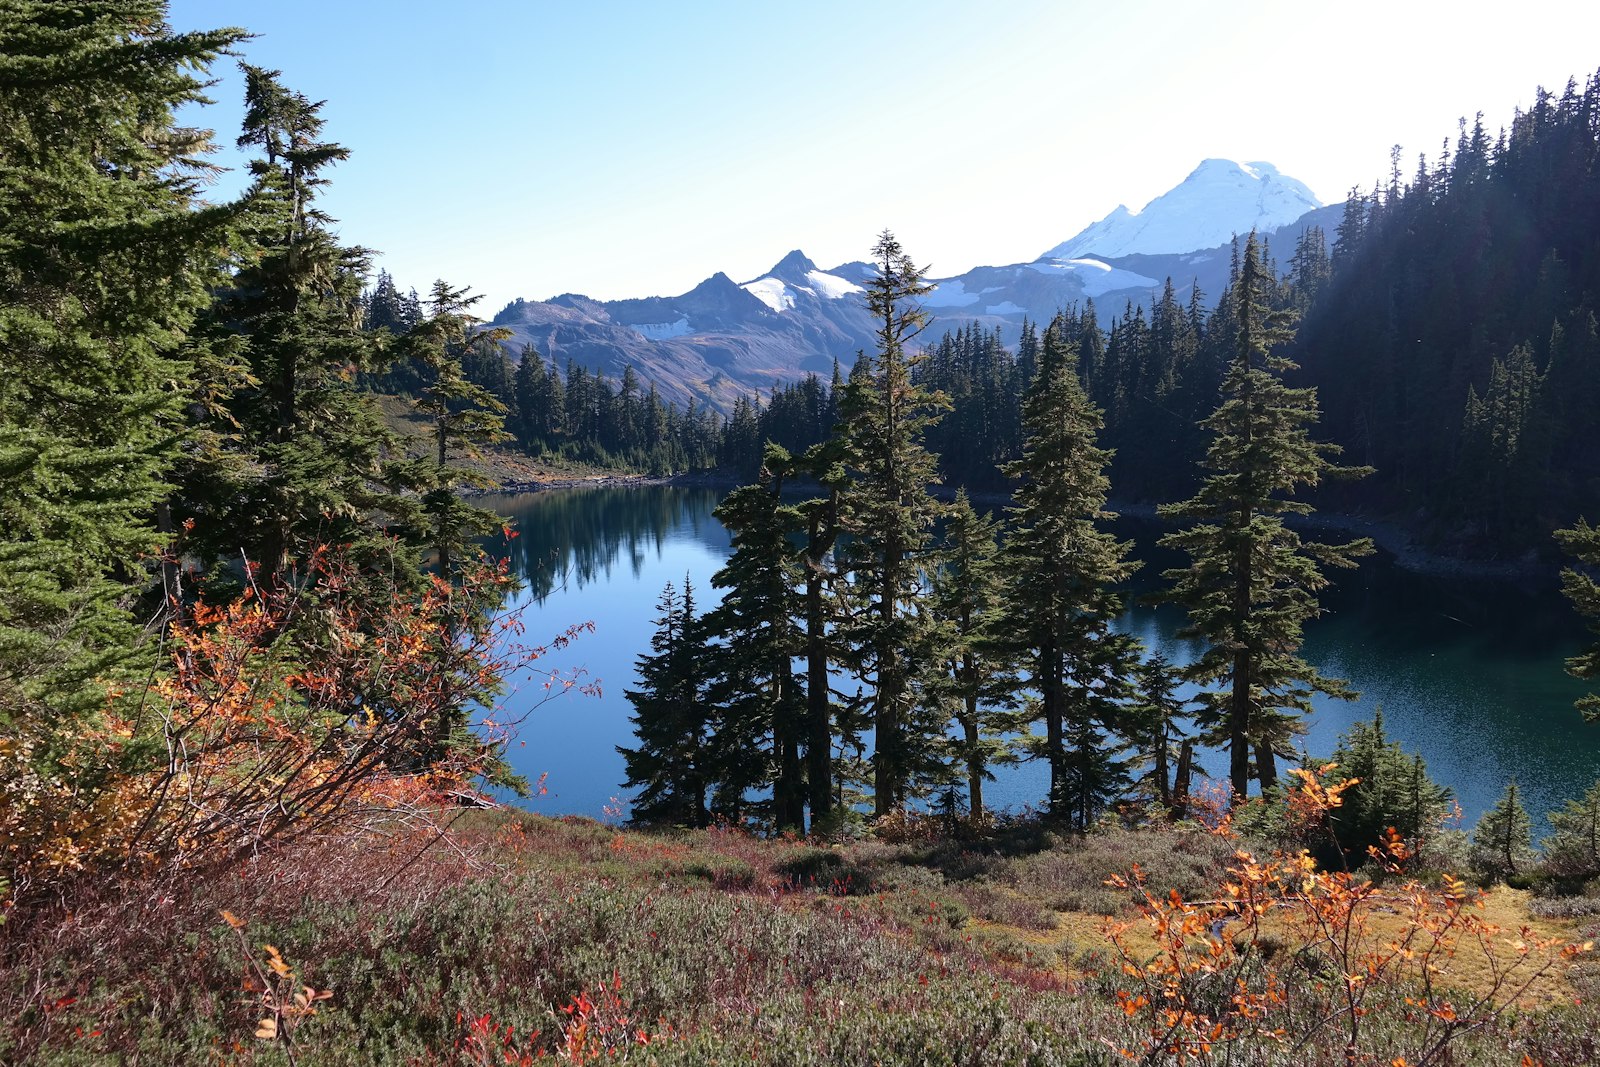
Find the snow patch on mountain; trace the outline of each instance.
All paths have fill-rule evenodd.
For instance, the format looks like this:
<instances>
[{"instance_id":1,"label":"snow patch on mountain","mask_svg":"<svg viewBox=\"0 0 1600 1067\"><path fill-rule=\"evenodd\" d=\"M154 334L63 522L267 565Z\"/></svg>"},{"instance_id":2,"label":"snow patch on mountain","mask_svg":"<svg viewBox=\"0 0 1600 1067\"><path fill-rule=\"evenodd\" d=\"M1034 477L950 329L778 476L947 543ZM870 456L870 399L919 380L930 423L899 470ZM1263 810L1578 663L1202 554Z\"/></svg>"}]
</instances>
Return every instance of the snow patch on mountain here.
<instances>
[{"instance_id":1,"label":"snow patch on mountain","mask_svg":"<svg viewBox=\"0 0 1600 1067\"><path fill-rule=\"evenodd\" d=\"M769 307L774 312L781 313L794 307L796 294L780 280L769 276L742 284L741 288L750 293Z\"/></svg>"},{"instance_id":2,"label":"snow patch on mountain","mask_svg":"<svg viewBox=\"0 0 1600 1067\"><path fill-rule=\"evenodd\" d=\"M1271 163L1207 158L1177 186L1132 213L1122 204L1105 217L1042 255L1040 260L1071 261L1089 255L1112 258L1135 254L1172 254L1226 245L1234 235L1284 226L1322 204L1305 184L1278 171Z\"/></svg>"},{"instance_id":3,"label":"snow patch on mountain","mask_svg":"<svg viewBox=\"0 0 1600 1067\"><path fill-rule=\"evenodd\" d=\"M1013 315L1026 314L1028 310L1009 300L997 305L986 306L985 313L989 315Z\"/></svg>"},{"instance_id":4,"label":"snow patch on mountain","mask_svg":"<svg viewBox=\"0 0 1600 1067\"><path fill-rule=\"evenodd\" d=\"M1038 261L1026 265L1027 269L1046 274L1074 274L1080 279L1086 297L1097 297L1111 291L1136 288L1156 288L1162 284L1158 281L1132 271L1112 266L1094 259L1078 258L1062 262Z\"/></svg>"},{"instance_id":5,"label":"snow patch on mountain","mask_svg":"<svg viewBox=\"0 0 1600 1067\"><path fill-rule=\"evenodd\" d=\"M817 270L806 272L805 277L818 294L827 299L840 299L864 291L861 286L855 284L844 278Z\"/></svg>"},{"instance_id":6,"label":"snow patch on mountain","mask_svg":"<svg viewBox=\"0 0 1600 1067\"><path fill-rule=\"evenodd\" d=\"M675 321L668 323L654 323L634 324L629 327L648 340L661 340L688 335L691 331L690 323L686 317L682 317Z\"/></svg>"},{"instance_id":7,"label":"snow patch on mountain","mask_svg":"<svg viewBox=\"0 0 1600 1067\"><path fill-rule=\"evenodd\" d=\"M963 281L952 279L939 282L932 291L922 296L918 301L922 306L931 308L946 307L966 307L977 303L980 298L979 294L966 293Z\"/></svg>"}]
</instances>

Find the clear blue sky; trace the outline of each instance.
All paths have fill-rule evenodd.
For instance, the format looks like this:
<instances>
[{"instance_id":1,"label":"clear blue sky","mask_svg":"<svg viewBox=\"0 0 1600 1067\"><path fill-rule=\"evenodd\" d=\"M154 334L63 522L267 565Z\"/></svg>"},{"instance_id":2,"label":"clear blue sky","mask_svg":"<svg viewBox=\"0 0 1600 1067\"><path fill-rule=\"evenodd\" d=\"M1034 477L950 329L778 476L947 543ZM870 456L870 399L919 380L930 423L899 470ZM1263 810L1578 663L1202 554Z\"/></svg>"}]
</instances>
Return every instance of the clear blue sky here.
<instances>
[{"instance_id":1,"label":"clear blue sky","mask_svg":"<svg viewBox=\"0 0 1600 1067\"><path fill-rule=\"evenodd\" d=\"M506 0L174 0L169 18L176 28L240 25L259 35L241 48L244 59L283 71L285 84L326 103L327 134L352 150L323 199L346 241L373 247L400 283L424 291L436 276L483 293L488 314L518 295L539 300L570 290L602 298L680 293L719 269L746 282L798 246L825 268L863 255L885 226L940 277L981 265L1028 261L1122 203L1137 209L1210 156L1270 161L1330 202L1387 174L1390 145L1403 145L1406 175L1476 110L1496 129L1543 84L1556 91L1600 68L1600 2L1521 3L1117 2L816 1L803 4ZM230 61L198 121L217 130L231 166L242 83ZM218 196L239 186L237 175L218 184Z\"/></svg>"}]
</instances>

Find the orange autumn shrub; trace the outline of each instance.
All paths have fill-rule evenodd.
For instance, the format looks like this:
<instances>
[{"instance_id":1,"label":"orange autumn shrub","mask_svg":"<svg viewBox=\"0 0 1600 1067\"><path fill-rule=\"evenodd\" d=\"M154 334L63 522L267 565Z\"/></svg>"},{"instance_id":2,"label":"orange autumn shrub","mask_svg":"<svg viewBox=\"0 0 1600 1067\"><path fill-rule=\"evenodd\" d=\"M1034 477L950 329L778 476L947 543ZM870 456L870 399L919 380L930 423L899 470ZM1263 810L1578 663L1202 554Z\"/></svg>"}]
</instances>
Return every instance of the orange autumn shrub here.
<instances>
[{"instance_id":1,"label":"orange autumn shrub","mask_svg":"<svg viewBox=\"0 0 1600 1067\"><path fill-rule=\"evenodd\" d=\"M1208 1064L1238 1061L1246 1044L1266 1046L1290 1059L1333 1041L1348 1064L1379 1063L1407 1067L1440 1062L1452 1042L1464 1034L1483 1029L1514 1007L1551 968L1590 948L1536 937L1525 927L1510 936L1482 917L1483 894L1448 876L1436 888L1406 877L1410 848L1394 830L1370 853L1388 877L1383 885L1345 871L1322 871L1304 849L1263 859L1241 849L1212 900L1186 900L1175 892L1161 898L1148 890L1142 870L1111 881L1135 894L1139 918L1108 929L1126 982L1115 997L1139 1041L1119 1053L1138 1063ZM1300 782L1290 798L1290 816L1303 830L1328 817L1355 780L1330 784L1331 765L1316 771L1296 770ZM1401 1002L1410 1021L1398 1056L1392 1032L1381 1051L1363 1024L1378 999ZM1477 978L1470 988L1452 975L1469 961ZM1217 832L1232 835L1225 821Z\"/></svg>"},{"instance_id":2,"label":"orange autumn shrub","mask_svg":"<svg viewBox=\"0 0 1600 1067\"><path fill-rule=\"evenodd\" d=\"M489 709L507 674L566 644L583 627L575 627L544 648L522 645L516 620L491 612L513 580L502 566L471 569L455 584L434 577L418 594L374 598L353 567L327 552L313 557L300 583L263 593L253 588L232 604L197 604L170 626L166 667L141 687L113 692L102 715L81 730L65 757L42 761L34 744L12 732L0 746L0 777L9 782L0 806L0 877L9 876L20 896L75 871L102 866L183 866L247 854L269 841L411 815L479 796L483 783L517 786L501 757L508 725L489 711L471 723L472 709ZM550 671L544 675L547 696L576 684Z\"/></svg>"}]
</instances>

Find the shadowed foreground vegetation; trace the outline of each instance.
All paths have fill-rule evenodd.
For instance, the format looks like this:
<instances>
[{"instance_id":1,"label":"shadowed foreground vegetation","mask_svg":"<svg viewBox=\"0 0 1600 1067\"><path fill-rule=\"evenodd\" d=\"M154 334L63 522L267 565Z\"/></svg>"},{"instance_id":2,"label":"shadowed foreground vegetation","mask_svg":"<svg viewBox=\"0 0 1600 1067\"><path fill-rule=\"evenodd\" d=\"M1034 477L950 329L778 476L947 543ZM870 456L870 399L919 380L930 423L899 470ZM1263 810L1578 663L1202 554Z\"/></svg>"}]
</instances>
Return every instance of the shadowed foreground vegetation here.
<instances>
[{"instance_id":1,"label":"shadowed foreground vegetation","mask_svg":"<svg viewBox=\"0 0 1600 1067\"><path fill-rule=\"evenodd\" d=\"M1189 931L1197 962L1222 945L1251 961L1238 977L1253 990L1280 989L1269 1020L1217 1022L1232 1035L1204 1048L1159 1045L1136 998L1165 952L1159 928L1136 919L1137 891L1106 884L1107 874L1139 866L1158 905L1172 892L1199 902L1225 883L1237 840L1198 827L1107 831L1072 840L1026 822L955 840L915 821L886 827L878 840L828 846L714 830L660 834L625 832L587 821L501 812L460 815L449 830L289 845L226 869L150 882L67 886L63 899L0 926L0 1060L13 1063L519 1063L550 1056L561 1062L840 1064L1103 1064L1134 1062L1345 1063L1347 1027L1319 1024L1339 986L1329 954L1295 941L1293 915L1246 938L1237 916L1224 934ZM1368 992L1355 1062L1582 1063L1595 1060L1595 973L1552 952L1546 975L1524 989L1501 985L1479 1023L1454 1036L1442 1058L1410 1059L1442 1003L1465 1015L1494 980L1463 947L1456 960L1445 960L1431 1001L1414 975L1386 971ZM1520 959L1512 941L1585 936L1600 924L1592 914L1490 939L1504 967ZM1527 921L1521 898L1502 889L1489 902L1500 914ZM1403 907L1379 906L1388 916L1376 939L1395 937ZM1115 934L1139 965L1124 965L1107 933ZM1204 903L1186 909L1209 923Z\"/></svg>"}]
</instances>

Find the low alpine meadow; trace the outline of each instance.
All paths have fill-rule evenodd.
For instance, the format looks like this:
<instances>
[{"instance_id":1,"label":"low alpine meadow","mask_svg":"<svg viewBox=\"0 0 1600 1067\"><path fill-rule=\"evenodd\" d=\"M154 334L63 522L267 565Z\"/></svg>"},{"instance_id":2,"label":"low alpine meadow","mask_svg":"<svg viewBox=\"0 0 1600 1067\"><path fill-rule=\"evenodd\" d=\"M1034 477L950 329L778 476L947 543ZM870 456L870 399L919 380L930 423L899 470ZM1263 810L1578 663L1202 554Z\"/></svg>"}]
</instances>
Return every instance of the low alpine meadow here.
<instances>
[{"instance_id":1,"label":"low alpine meadow","mask_svg":"<svg viewBox=\"0 0 1600 1067\"><path fill-rule=\"evenodd\" d=\"M1496 925L1493 898L1457 879L1426 885L1405 876L1409 845L1394 836L1381 851L1382 879L1319 870L1301 851L1280 847L1268 855L1223 827L1109 827L1083 838L1013 825L984 839L830 842L761 837L738 829L645 832L507 810L458 810L404 832L289 841L228 865L78 890L0 929L0 1060L23 1063L519 1064L523 1063L758 1064L1567 1064L1592 1062L1594 1024L1579 921L1526 917L1517 929ZM1309 774L1291 801L1302 820L1322 819L1339 804L1338 789ZM1086 901L1061 893L1098 876L1102 893ZM1173 876L1149 866L1179 856Z\"/></svg>"}]
</instances>

